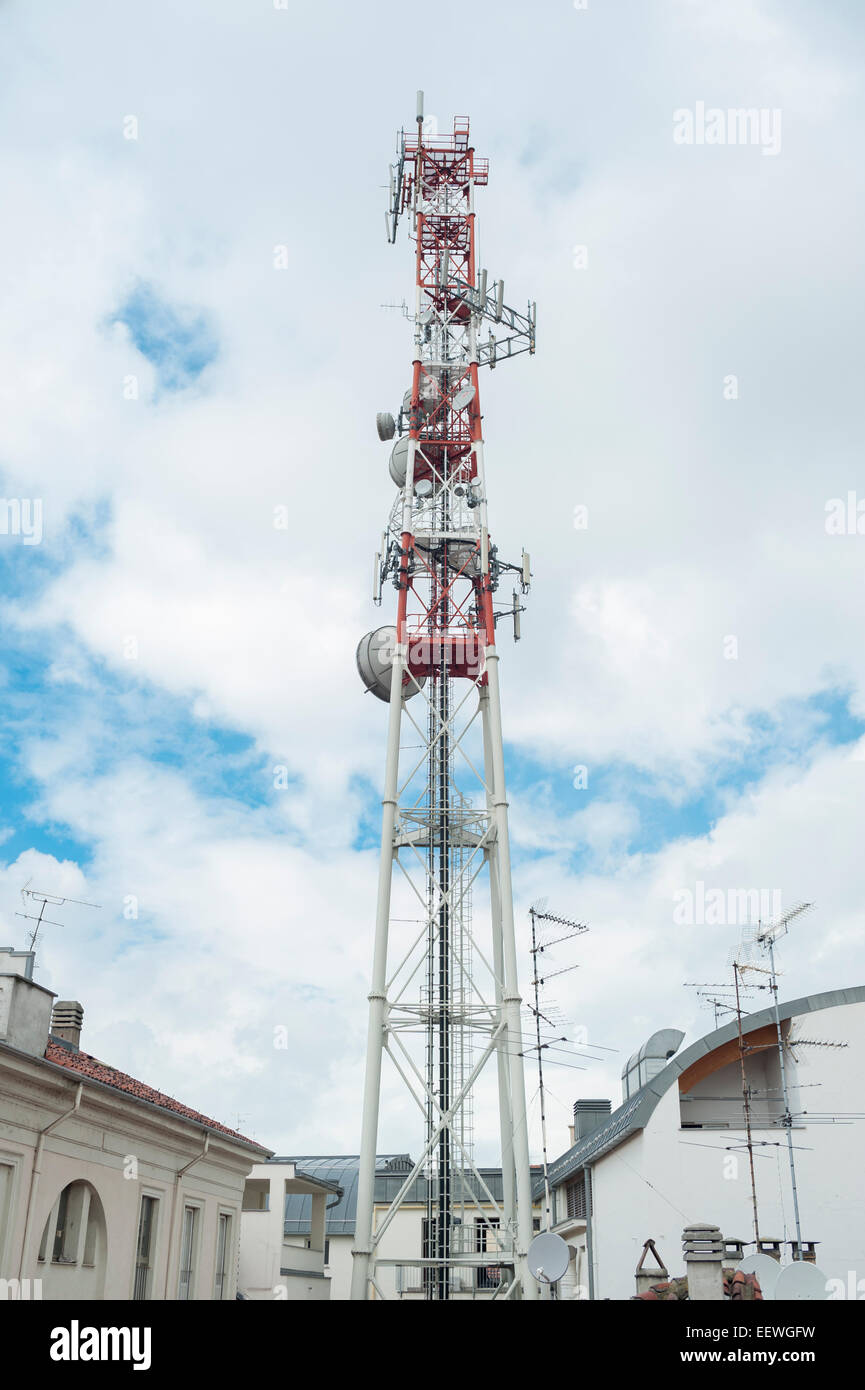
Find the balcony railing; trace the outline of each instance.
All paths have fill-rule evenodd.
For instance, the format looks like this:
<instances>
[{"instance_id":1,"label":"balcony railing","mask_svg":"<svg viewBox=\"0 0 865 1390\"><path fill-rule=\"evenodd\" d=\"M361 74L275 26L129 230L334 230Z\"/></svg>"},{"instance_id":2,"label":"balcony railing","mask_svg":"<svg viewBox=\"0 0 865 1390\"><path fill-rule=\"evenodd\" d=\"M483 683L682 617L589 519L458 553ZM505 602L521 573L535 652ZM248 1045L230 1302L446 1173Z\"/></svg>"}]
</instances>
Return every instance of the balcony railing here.
<instances>
[{"instance_id":1,"label":"balcony railing","mask_svg":"<svg viewBox=\"0 0 865 1390\"><path fill-rule=\"evenodd\" d=\"M499 1286L503 1278L504 1272L499 1266L451 1267L450 1276L450 1288L452 1294L463 1294L475 1291L492 1292ZM395 1270L396 1290L398 1294L422 1295L435 1277L435 1271L429 1268L406 1265L396 1265Z\"/></svg>"}]
</instances>

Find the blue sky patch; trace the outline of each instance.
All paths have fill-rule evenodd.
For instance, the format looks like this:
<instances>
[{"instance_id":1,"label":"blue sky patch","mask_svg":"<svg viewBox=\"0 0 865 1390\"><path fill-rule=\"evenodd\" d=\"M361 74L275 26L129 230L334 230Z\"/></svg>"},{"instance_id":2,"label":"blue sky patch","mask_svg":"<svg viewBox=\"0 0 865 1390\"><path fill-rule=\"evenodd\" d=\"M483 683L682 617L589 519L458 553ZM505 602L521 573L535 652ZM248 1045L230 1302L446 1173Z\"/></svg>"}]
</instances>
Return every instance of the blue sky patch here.
<instances>
[{"instance_id":1,"label":"blue sky patch","mask_svg":"<svg viewBox=\"0 0 865 1390\"><path fill-rule=\"evenodd\" d=\"M156 367L158 391L179 391L193 384L218 354L218 341L207 315L202 311L171 303L163 299L150 283L140 282L127 297L112 320L126 324L136 349Z\"/></svg>"},{"instance_id":2,"label":"blue sky patch","mask_svg":"<svg viewBox=\"0 0 865 1390\"><path fill-rule=\"evenodd\" d=\"M588 785L583 789L574 788L573 768L552 768L510 747L506 752L510 801L543 793L546 808L559 813L563 820L597 802L620 802L635 811L638 828L621 847L627 853L654 853L673 840L706 836L733 803L752 787L758 785L773 767L787 764L804 766L818 749L853 743L865 735L865 722L850 712L851 691L832 687L803 700L784 700L772 711L755 711L746 721L750 736L731 756L706 766L700 786L691 792L671 790L669 779L661 780L651 772L623 762L588 766ZM573 868L590 869L593 857L586 846L575 843L569 859ZM537 856L537 848L521 851L517 843L514 850L515 863Z\"/></svg>"}]
</instances>

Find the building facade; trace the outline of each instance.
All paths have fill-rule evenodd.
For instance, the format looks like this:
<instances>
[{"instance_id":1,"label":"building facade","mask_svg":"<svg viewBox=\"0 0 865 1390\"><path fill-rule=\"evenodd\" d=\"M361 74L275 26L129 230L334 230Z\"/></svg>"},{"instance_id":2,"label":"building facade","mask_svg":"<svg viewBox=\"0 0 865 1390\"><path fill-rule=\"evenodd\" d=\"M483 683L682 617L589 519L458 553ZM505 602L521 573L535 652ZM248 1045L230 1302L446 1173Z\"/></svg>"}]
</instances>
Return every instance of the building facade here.
<instances>
[{"instance_id":1,"label":"building facade","mask_svg":"<svg viewBox=\"0 0 865 1390\"><path fill-rule=\"evenodd\" d=\"M389 1207L415 1165L408 1154L378 1155L374 1196L374 1231L381 1232L374 1298L415 1301L425 1297L425 1280L432 1276L419 1262L431 1253L426 1178L417 1176L398 1210L389 1218ZM462 1241L462 1251L478 1258L474 1267L456 1270L451 1292L455 1301L493 1300L502 1280L497 1234L500 1227L503 1189L501 1168L478 1167L481 1184L472 1173L463 1173L459 1189L466 1199L457 1208L456 1239ZM294 1161L306 1175L328 1182L339 1189L340 1196L328 1202L326 1216L325 1270L331 1280L331 1299L348 1300L350 1294L359 1166L359 1156L298 1156ZM289 1194L285 1204L285 1238L287 1243L303 1249L309 1239L313 1204L310 1198ZM536 1201L533 1216L534 1228L540 1228L540 1205ZM534 1178L540 1170L532 1168Z\"/></svg>"},{"instance_id":2,"label":"building facade","mask_svg":"<svg viewBox=\"0 0 865 1390\"><path fill-rule=\"evenodd\" d=\"M236 1297L241 1211L246 1175L271 1151L80 1050L81 1006L72 1000L52 1008L54 995L32 979L33 954L0 949L0 1297L85 1300L222 1300Z\"/></svg>"},{"instance_id":3,"label":"building facade","mask_svg":"<svg viewBox=\"0 0 865 1390\"><path fill-rule=\"evenodd\" d=\"M238 1288L243 1297L255 1300L323 1301L330 1299L331 1275L325 1268L327 1205L339 1200L341 1189L336 1183L314 1178L302 1171L294 1161L274 1157L255 1166L245 1185L242 1215ZM285 1210L289 1197L305 1200L308 1207L306 1242L288 1240L285 1233Z\"/></svg>"},{"instance_id":4,"label":"building facade","mask_svg":"<svg viewBox=\"0 0 865 1390\"><path fill-rule=\"evenodd\" d=\"M716 1030L675 1056L684 1035L668 1028L655 1035L625 1066L623 1103L612 1113L609 1101L580 1101L575 1108L575 1144L550 1167L555 1229L571 1247L571 1264L559 1290L563 1298L630 1298L635 1292L634 1272L649 1238L671 1273L681 1272L681 1230L697 1222L717 1224L728 1241L749 1253L757 1249L743 1089L743 1055L750 1119L758 1227L762 1247L786 1263L792 1259L796 1235L774 1009L742 1017L742 1049L736 1020ZM865 1192L861 1181L865 1097L865 986L808 996L779 1006L804 1251L832 1282L833 1296L844 1297L865 1270ZM865 1295L865 1278L857 1296Z\"/></svg>"}]
</instances>

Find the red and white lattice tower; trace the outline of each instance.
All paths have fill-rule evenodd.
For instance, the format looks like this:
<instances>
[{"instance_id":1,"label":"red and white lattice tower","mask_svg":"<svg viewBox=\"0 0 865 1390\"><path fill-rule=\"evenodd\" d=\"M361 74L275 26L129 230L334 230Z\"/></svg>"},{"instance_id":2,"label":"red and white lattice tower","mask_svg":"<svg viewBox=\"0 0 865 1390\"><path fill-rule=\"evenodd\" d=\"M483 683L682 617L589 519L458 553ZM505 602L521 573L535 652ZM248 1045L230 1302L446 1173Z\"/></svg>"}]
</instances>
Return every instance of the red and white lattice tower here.
<instances>
[{"instance_id":1,"label":"red and white lattice tower","mask_svg":"<svg viewBox=\"0 0 865 1390\"><path fill-rule=\"evenodd\" d=\"M501 560L489 534L478 368L535 348L535 306L520 314L504 306L502 281L489 286L476 261L475 188L488 182L488 162L475 156L466 119L456 118L452 135L438 136L425 127L420 93L416 134L399 133L387 233L394 242L400 215L409 213L416 252L413 371L397 420L386 412L377 418L379 438L393 441L389 471L398 491L376 564L375 600L389 580L397 594L396 624L367 634L358 647L358 667L368 690L390 705L352 1285L352 1298L384 1297L411 1287L436 1300L482 1289L497 1297L537 1297L537 1287L525 1264L532 1233L532 1206L504 767L496 621L507 617L519 637L520 598L531 580L528 555L513 565ZM373 1210L383 1053L417 1104L423 1136L414 1168L404 1173L387 1210ZM472 1141L472 1107L497 1089L503 1182L495 1194L475 1164ZM381 1240L406 1201L427 1204L421 1248L398 1261L381 1257ZM477 880L489 885L482 934L472 921L472 889ZM506 575L515 581L511 603L497 610L497 590Z\"/></svg>"}]
</instances>

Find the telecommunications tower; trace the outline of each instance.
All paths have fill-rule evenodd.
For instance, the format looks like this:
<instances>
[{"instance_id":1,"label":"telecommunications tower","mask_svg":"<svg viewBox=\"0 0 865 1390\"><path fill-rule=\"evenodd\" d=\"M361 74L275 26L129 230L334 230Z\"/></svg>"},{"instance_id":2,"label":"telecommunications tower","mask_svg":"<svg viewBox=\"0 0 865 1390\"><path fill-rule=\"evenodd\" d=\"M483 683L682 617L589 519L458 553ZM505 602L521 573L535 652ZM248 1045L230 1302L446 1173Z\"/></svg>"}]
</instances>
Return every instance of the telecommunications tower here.
<instances>
[{"instance_id":1,"label":"telecommunications tower","mask_svg":"<svg viewBox=\"0 0 865 1390\"><path fill-rule=\"evenodd\" d=\"M505 783L496 622L513 620L515 640L531 573L525 551L517 565L502 560L489 534L478 370L535 348L535 306L521 314L505 306L503 281L489 285L476 260L475 189L488 181L488 161L475 157L467 119L455 118L452 135L440 136L426 128L419 92L416 132L399 132L390 183L388 239L394 242L400 215L409 214L416 266L412 376L397 416L378 414L378 438L393 442L388 470L398 490L375 564L374 601L389 581L396 592L396 621L363 637L356 658L366 689L389 705L381 843L351 1298L387 1297L407 1286L436 1301L483 1289L496 1297L538 1297L525 1257L532 1235L532 1201ZM392 1075L418 1108L422 1137L418 1159L391 1181L389 1206L375 1210L376 1154L384 1052ZM473 1159L473 1109L486 1103L488 1077L501 1140L502 1188L494 1193ZM381 1241L404 1204L426 1203L422 1245L415 1259L387 1260ZM472 921L473 885L489 884L481 926ZM496 594L509 578L514 591L502 608Z\"/></svg>"}]
</instances>

